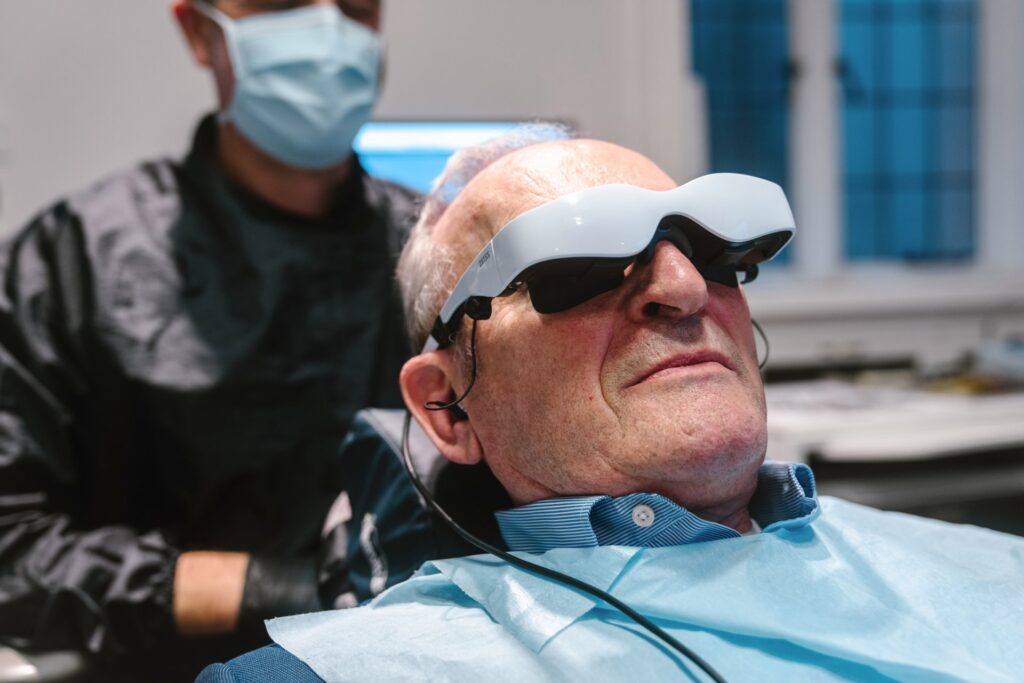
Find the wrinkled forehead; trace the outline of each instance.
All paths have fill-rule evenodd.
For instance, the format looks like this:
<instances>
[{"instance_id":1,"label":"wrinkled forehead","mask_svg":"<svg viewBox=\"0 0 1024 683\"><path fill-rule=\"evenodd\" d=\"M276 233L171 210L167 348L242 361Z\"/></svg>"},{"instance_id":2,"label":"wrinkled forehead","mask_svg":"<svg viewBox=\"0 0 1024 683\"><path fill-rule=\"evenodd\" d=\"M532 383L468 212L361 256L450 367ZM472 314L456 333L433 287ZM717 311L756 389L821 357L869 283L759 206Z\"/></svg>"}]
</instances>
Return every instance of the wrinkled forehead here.
<instances>
[{"instance_id":1,"label":"wrinkled forehead","mask_svg":"<svg viewBox=\"0 0 1024 683\"><path fill-rule=\"evenodd\" d=\"M674 180L643 155L613 144L591 140L572 140L542 143L516 151L498 160L475 177L452 203L437 227L436 238L456 250L465 265L499 229L522 213L565 195L592 187L616 183L623 183L651 189L664 190L676 187Z\"/></svg>"}]
</instances>

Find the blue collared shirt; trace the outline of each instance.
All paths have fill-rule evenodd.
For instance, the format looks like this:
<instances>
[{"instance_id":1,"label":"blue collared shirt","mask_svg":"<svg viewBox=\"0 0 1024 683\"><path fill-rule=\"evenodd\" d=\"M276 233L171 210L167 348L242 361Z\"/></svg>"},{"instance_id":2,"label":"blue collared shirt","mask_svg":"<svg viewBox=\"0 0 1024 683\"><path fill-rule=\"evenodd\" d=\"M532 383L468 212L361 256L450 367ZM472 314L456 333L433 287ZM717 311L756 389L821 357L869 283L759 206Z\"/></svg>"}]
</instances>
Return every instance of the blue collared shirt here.
<instances>
[{"instance_id":1,"label":"blue collared shirt","mask_svg":"<svg viewBox=\"0 0 1024 683\"><path fill-rule=\"evenodd\" d=\"M812 524L797 518L769 523L763 533L711 542L649 548L613 545L588 548L555 548L530 559L610 592L699 654L729 681L890 682L1019 681L1024 662L1020 633L1024 633L1024 539L990 531L875 510L825 496L815 501L822 512ZM597 599L487 555L428 561L414 577L386 591L365 607L276 619L267 623L271 637L328 683L357 680L417 681L427 679L455 681L656 681L697 680L691 665ZM213 671L203 681L214 683L230 680ZM273 680L290 677L279 667ZM788 496L769 496L778 506Z\"/></svg>"},{"instance_id":2,"label":"blue collared shirt","mask_svg":"<svg viewBox=\"0 0 1024 683\"><path fill-rule=\"evenodd\" d=\"M622 497L592 496L547 499L496 514L502 536L511 550L540 553L556 548L586 548L613 545L656 548L738 537L740 533L729 527L705 520L661 495L649 493L634 493ZM758 485L749 507L751 517L764 531L805 526L819 514L813 473L807 465L767 462L758 471Z\"/></svg>"}]
</instances>

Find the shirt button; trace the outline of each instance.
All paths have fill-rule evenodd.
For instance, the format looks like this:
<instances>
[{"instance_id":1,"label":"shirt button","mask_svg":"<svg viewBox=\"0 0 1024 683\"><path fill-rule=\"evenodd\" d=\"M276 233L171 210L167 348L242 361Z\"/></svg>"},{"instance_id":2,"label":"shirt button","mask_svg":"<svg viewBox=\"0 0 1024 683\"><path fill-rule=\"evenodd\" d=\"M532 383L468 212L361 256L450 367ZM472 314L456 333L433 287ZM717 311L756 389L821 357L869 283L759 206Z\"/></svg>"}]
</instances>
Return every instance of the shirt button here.
<instances>
[{"instance_id":1,"label":"shirt button","mask_svg":"<svg viewBox=\"0 0 1024 683\"><path fill-rule=\"evenodd\" d=\"M634 507L632 511L632 520L637 526L645 528L651 526L654 522L655 514L652 508L644 504L639 504Z\"/></svg>"}]
</instances>

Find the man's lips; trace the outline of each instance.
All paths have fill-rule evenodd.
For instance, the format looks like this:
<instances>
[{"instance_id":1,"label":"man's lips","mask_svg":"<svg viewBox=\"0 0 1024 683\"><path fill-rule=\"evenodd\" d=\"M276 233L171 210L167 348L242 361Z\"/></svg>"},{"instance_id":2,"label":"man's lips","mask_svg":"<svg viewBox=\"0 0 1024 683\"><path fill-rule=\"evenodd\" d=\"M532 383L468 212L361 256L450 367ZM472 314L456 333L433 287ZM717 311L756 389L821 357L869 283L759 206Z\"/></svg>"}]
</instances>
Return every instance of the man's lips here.
<instances>
[{"instance_id":1,"label":"man's lips","mask_svg":"<svg viewBox=\"0 0 1024 683\"><path fill-rule=\"evenodd\" d=\"M630 383L627 388L641 383L667 370L690 367L708 363L716 363L728 369L733 369L731 363L724 354L711 350L701 350L674 355L660 361L643 372Z\"/></svg>"}]
</instances>

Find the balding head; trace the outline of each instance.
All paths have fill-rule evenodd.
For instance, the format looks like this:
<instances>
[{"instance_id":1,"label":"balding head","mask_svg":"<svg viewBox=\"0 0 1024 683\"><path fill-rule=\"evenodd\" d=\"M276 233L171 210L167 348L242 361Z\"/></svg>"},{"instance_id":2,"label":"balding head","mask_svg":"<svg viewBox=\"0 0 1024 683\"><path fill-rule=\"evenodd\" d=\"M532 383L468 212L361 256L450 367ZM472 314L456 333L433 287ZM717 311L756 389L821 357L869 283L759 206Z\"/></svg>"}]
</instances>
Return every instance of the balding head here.
<instances>
[{"instance_id":1,"label":"balding head","mask_svg":"<svg viewBox=\"0 0 1024 683\"><path fill-rule=\"evenodd\" d=\"M411 236L400 261L398 271L412 346L417 351L427 338L432 323L463 271L498 230L520 214L558 197L595 186L620 183L660 190L675 188L675 182L649 159L636 152L612 143L595 140L548 140L559 132L540 126L525 137L512 137L507 146L499 139L496 150L482 155L474 148L455 156L438 184ZM460 184L451 203L443 201L452 191L446 182L454 176ZM465 166L472 167L472 178L465 178Z\"/></svg>"},{"instance_id":2,"label":"balding head","mask_svg":"<svg viewBox=\"0 0 1024 683\"><path fill-rule=\"evenodd\" d=\"M485 169L470 181L444 214L435 229L435 239L457 251L460 272L499 229L522 213L554 199L577 191L601 185L620 183L658 190L671 189L677 184L649 159L638 153L617 145L601 141L584 139L554 141L529 146L504 156Z\"/></svg>"}]
</instances>

